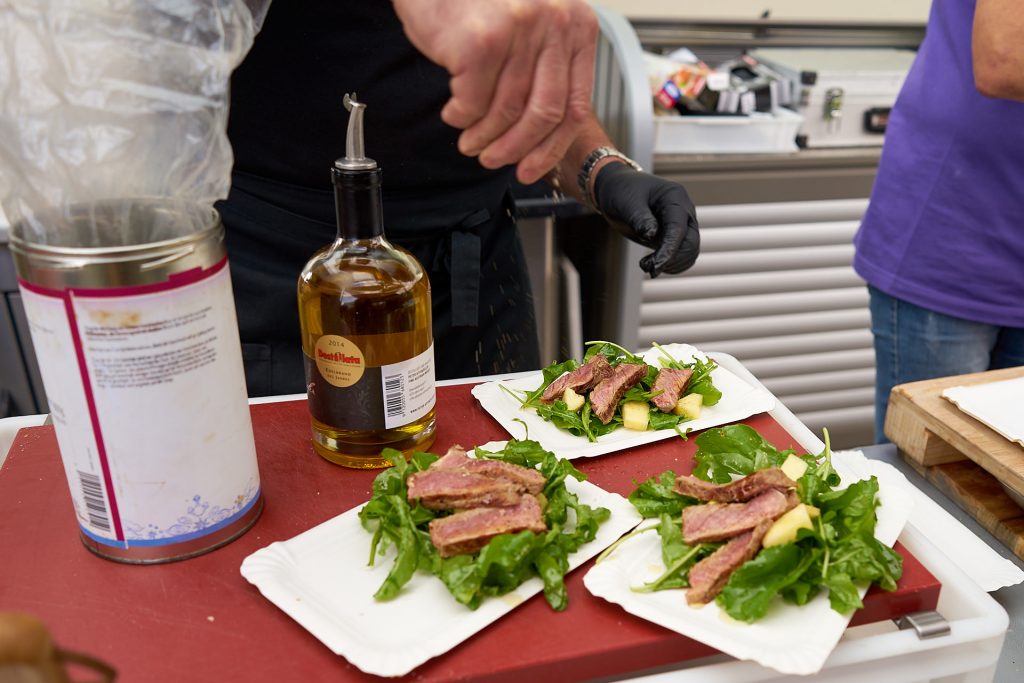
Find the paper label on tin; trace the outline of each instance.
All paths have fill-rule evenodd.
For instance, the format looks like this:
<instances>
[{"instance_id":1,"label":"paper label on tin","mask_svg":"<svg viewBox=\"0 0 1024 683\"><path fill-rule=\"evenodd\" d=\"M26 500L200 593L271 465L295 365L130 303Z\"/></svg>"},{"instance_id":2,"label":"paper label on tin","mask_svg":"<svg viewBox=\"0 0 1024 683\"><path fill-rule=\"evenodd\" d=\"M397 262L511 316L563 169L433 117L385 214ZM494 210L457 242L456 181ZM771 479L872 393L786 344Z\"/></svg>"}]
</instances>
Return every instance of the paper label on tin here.
<instances>
[{"instance_id":1,"label":"paper label on tin","mask_svg":"<svg viewBox=\"0 0 1024 683\"><path fill-rule=\"evenodd\" d=\"M46 290L22 281L23 299L78 520L83 531L96 541L120 548L167 545L196 540L241 518L257 500L259 479L229 275L225 261L210 269L159 285L90 290Z\"/></svg>"},{"instance_id":2,"label":"paper label on tin","mask_svg":"<svg viewBox=\"0 0 1024 683\"><path fill-rule=\"evenodd\" d=\"M435 405L436 395L433 344L425 352L403 362L381 366L386 428L391 429L400 427L415 421L427 414Z\"/></svg>"}]
</instances>

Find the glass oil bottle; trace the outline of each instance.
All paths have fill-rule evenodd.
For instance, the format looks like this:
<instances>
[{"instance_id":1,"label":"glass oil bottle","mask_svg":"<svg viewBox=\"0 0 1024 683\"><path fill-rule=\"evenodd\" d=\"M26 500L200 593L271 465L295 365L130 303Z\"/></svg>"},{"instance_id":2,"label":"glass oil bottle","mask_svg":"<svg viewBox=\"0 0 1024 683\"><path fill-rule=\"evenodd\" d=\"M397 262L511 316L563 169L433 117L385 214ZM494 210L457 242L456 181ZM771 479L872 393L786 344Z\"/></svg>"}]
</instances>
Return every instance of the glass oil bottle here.
<instances>
[{"instance_id":1,"label":"glass oil bottle","mask_svg":"<svg viewBox=\"0 0 1024 683\"><path fill-rule=\"evenodd\" d=\"M336 202L337 238L311 257L298 280L298 302L314 451L333 463L356 468L384 467L392 464L380 454L383 448L394 448L406 454L429 448L435 436L435 378L431 323L431 296L428 278L419 262L405 250L390 243L384 235L381 196L381 170L375 161L364 156L363 119L365 104L346 94L345 105L350 112L346 140L346 157L337 160L331 170Z\"/></svg>"}]
</instances>

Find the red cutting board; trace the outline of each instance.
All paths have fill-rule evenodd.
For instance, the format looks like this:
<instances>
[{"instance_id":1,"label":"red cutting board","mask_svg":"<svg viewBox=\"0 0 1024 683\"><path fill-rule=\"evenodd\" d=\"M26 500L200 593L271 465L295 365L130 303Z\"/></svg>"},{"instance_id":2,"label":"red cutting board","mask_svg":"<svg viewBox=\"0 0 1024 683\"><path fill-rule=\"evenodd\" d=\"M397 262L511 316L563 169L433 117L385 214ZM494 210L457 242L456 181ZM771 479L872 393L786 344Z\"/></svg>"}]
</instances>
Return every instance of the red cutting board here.
<instances>
[{"instance_id":1,"label":"red cutting board","mask_svg":"<svg viewBox=\"0 0 1024 683\"><path fill-rule=\"evenodd\" d=\"M28 612L44 620L61 647L94 655L119 669L121 681L227 682L234 681L370 681L383 679L363 673L332 652L267 600L238 574L242 558L274 541L286 540L368 499L374 472L342 469L315 456L310 445L306 403L299 401L252 406L252 413L266 508L255 526L237 541L205 555L181 562L147 566L123 565L91 555L80 542L52 427L21 430L0 473L0 610ZM417 681L560 682L628 674L715 654L710 647L633 616L585 591L582 580L589 562L568 576L569 609L555 614L539 594L445 655L426 662L401 680ZM671 468L678 472L690 471L695 443L674 438L627 451L573 462L598 486L626 495L634 488L634 482ZM472 397L468 385L439 388L437 441L431 451L442 453L455 442L467 447L509 437ZM870 591L852 623L875 621L936 607L940 583L902 548L904 577L895 593ZM779 448L799 446L769 415L759 415L745 421Z\"/></svg>"}]
</instances>

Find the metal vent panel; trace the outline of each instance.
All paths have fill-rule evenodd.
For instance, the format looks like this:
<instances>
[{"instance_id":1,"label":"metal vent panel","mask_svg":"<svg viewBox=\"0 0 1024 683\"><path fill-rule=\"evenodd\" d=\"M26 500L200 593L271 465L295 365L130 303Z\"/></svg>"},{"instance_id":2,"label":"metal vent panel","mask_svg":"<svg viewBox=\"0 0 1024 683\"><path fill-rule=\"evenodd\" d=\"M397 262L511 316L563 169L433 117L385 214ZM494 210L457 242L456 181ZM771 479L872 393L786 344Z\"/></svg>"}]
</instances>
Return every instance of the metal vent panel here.
<instances>
[{"instance_id":1,"label":"metal vent panel","mask_svg":"<svg viewBox=\"0 0 1024 683\"><path fill-rule=\"evenodd\" d=\"M695 267L683 274L643 281L639 317L639 343L681 341L734 355L815 432L827 426L837 447L870 443L873 439L874 358L866 287L852 269L853 239L867 200L829 201L715 206L700 210L702 252Z\"/></svg>"}]
</instances>

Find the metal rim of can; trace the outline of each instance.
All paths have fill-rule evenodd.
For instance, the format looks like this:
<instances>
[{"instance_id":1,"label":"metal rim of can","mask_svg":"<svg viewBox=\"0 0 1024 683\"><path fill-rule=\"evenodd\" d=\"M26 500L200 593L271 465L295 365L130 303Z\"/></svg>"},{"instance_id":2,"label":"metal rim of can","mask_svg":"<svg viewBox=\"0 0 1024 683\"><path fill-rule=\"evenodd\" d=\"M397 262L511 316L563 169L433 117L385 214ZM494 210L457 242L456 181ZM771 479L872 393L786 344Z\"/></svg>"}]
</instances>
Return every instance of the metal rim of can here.
<instances>
[{"instance_id":1,"label":"metal rim of can","mask_svg":"<svg viewBox=\"0 0 1024 683\"><path fill-rule=\"evenodd\" d=\"M160 213L165 220L175 212L186 218L185 224L205 226L170 238L126 244L113 244L98 246L75 246L44 244L25 237L26 230L21 223L12 224L9 236L9 246L19 277L27 281L57 289L76 286L104 287L102 277L91 276L95 270L113 265L125 270L118 279L126 278L132 285L163 281L171 273L183 268L211 266L223 257L224 228L217 211L211 207L205 209L188 202L145 200L127 200L121 204L139 212L136 216L144 222L147 215ZM86 213L84 218L64 218L73 222L77 220L88 226L91 213ZM113 201L108 206L118 206Z\"/></svg>"},{"instance_id":2,"label":"metal rim of can","mask_svg":"<svg viewBox=\"0 0 1024 683\"><path fill-rule=\"evenodd\" d=\"M219 214L215 209L209 208L207 227L184 235L166 239L122 245L90 246L63 246L44 244L32 240L23 235L24 229L21 223L12 224L8 237L12 250L36 258L52 258L56 259L85 258L95 261L121 261L133 258L138 259L155 256L165 256L193 243L200 242L221 226ZM199 215L199 211L195 206L173 203L141 202L137 205L153 209L160 208L183 209L194 216Z\"/></svg>"}]
</instances>

